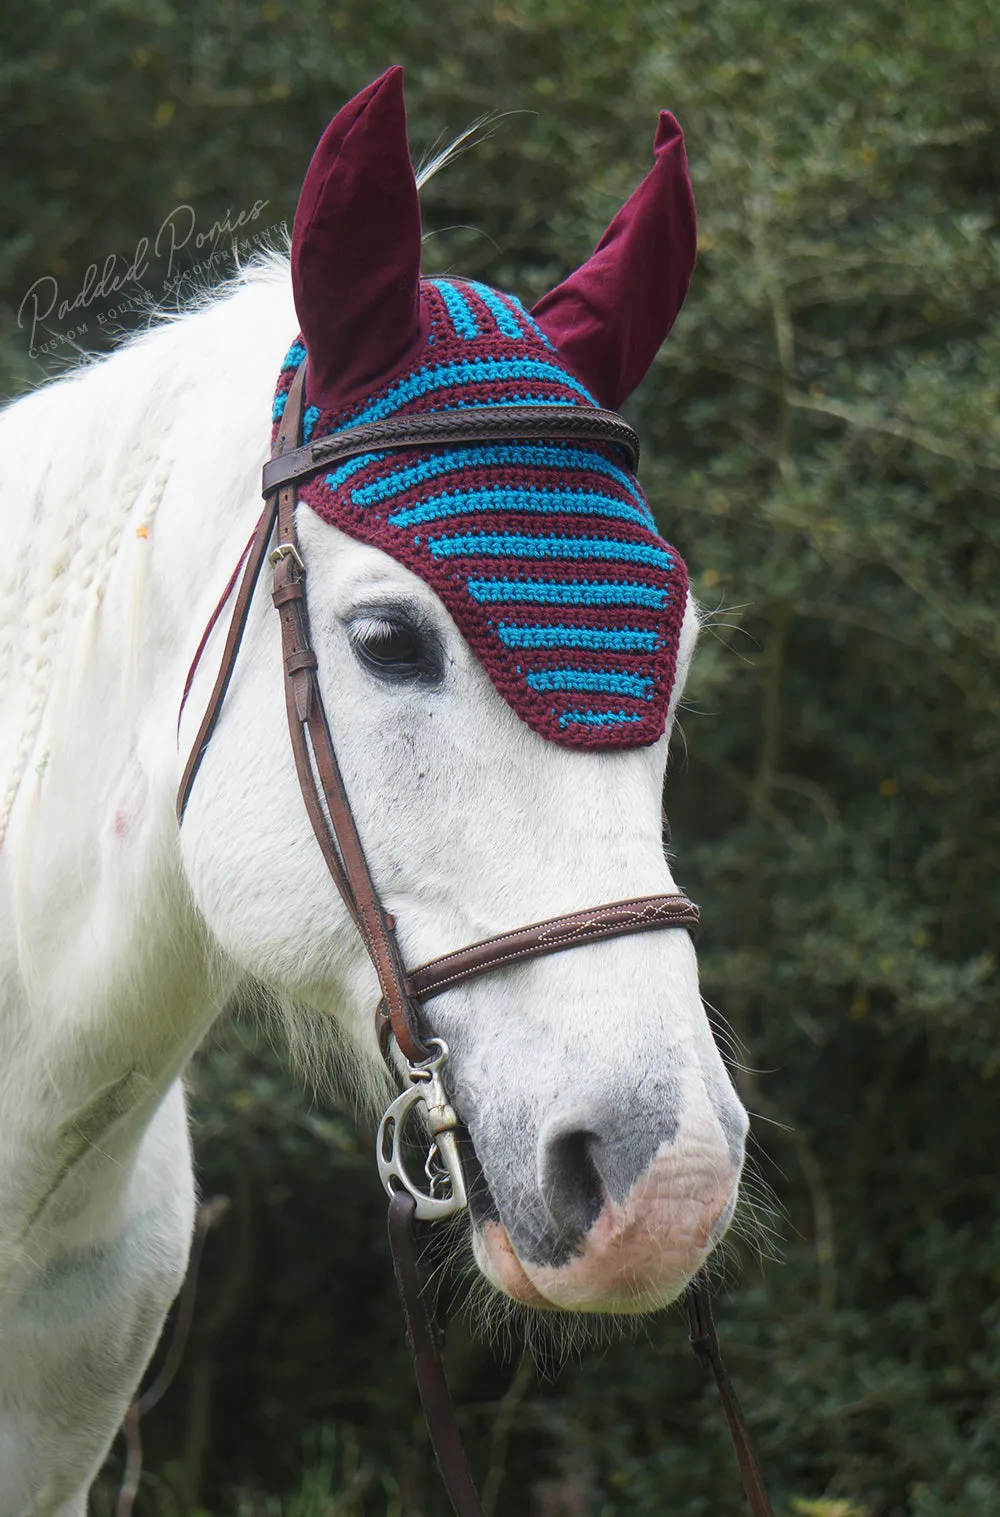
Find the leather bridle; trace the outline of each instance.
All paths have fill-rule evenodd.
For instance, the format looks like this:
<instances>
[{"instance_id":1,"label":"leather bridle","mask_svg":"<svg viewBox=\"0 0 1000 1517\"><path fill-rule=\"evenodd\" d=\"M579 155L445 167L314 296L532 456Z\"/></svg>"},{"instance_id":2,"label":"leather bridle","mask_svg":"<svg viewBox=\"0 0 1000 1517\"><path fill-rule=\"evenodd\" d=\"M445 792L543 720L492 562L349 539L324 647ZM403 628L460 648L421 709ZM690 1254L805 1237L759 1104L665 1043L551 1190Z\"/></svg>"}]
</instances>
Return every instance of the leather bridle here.
<instances>
[{"instance_id":1,"label":"leather bridle","mask_svg":"<svg viewBox=\"0 0 1000 1517\"><path fill-rule=\"evenodd\" d=\"M289 390L271 460L262 474L266 504L248 549L218 675L181 779L176 805L181 823L196 775L220 715L265 557L275 566L272 597L281 625L286 707L293 755L305 807L327 867L373 963L381 992L375 1018L381 1050L391 1066L392 1040L407 1063L408 1086L389 1108L379 1134L377 1164L389 1196L389 1235L422 1401L440 1471L458 1517L483 1517L463 1449L443 1369L440 1331L418 1254L416 1222L453 1214L467 1204L456 1133L460 1121L448 1101L442 1073L448 1054L443 1041L428 1036L419 1012L423 1003L455 985L523 960L622 935L681 927L697 933L699 909L681 894L655 895L620 901L534 923L458 949L410 971L403 963L392 918L375 889L336 755L317 678L317 658L311 644L305 590L306 567L300 550L295 519L298 482L335 461L370 451L500 439L553 438L610 442L624 451L634 469L638 461L638 438L620 415L595 409L531 406L472 408L397 419L344 430L300 446L305 365L301 365ZM688 1288L687 1301L692 1347L715 1372L754 1517L774 1517L733 1390L721 1359L704 1271ZM415 1186L405 1170L400 1139L408 1117L418 1105L432 1143L426 1167L430 1192ZM235 573L195 655L195 667L215 619L237 580ZM277 545L269 548L277 523Z\"/></svg>"}]
</instances>

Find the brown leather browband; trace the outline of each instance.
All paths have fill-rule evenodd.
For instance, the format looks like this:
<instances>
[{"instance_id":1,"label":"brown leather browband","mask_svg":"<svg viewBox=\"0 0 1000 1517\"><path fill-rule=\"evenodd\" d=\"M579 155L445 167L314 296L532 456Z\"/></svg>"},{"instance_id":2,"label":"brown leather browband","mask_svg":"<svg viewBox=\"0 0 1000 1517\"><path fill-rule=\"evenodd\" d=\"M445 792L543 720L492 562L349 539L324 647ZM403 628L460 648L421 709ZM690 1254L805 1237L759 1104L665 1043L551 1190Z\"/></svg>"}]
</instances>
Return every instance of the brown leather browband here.
<instances>
[{"instance_id":1,"label":"brown leather browband","mask_svg":"<svg viewBox=\"0 0 1000 1517\"><path fill-rule=\"evenodd\" d=\"M390 1035L411 1067L426 1063L431 1055L417 1009L421 1003L471 978L543 954L636 932L682 928L697 933L699 910L681 894L654 895L602 905L512 930L450 952L408 973L401 958L392 916L385 910L373 882L337 760L320 691L306 605L305 570L296 530L297 481L332 461L370 450L498 439L569 438L611 442L624 449L635 467L639 445L630 427L613 413L562 407L471 408L353 428L300 447L304 364L289 389L272 460L264 469L265 506L250 545L218 674L178 788L177 815L181 823L195 778L221 711L265 556L274 564L273 600L281 625L286 705L291 744L305 808L332 878L360 933L380 982L377 1026L384 1055L390 1059ZM458 1431L441 1358L441 1338L416 1241L413 1194L397 1188L390 1197L389 1222L394 1263L432 1446L457 1517L484 1517ZM739 1407L721 1359L703 1273L687 1289L692 1347L714 1368L753 1517L773 1517ZM200 642L184 696L207 638ZM278 544L267 552L277 520Z\"/></svg>"},{"instance_id":2,"label":"brown leather browband","mask_svg":"<svg viewBox=\"0 0 1000 1517\"><path fill-rule=\"evenodd\" d=\"M367 452L445 444L552 439L609 443L623 450L633 472L637 469L640 455L639 437L619 414L601 409L553 405L467 407L375 422L332 433L272 457L263 467L262 493L267 496L280 487L302 479L328 465Z\"/></svg>"}]
</instances>

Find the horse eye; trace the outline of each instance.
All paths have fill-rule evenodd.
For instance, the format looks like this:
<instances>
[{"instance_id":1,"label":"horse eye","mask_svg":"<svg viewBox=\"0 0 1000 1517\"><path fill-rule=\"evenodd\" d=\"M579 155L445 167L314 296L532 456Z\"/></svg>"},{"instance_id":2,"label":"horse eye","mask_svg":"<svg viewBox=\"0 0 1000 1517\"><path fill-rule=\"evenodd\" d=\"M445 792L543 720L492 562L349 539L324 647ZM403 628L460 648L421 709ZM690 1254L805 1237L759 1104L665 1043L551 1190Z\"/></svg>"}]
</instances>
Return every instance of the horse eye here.
<instances>
[{"instance_id":1,"label":"horse eye","mask_svg":"<svg viewBox=\"0 0 1000 1517\"><path fill-rule=\"evenodd\" d=\"M350 623L349 634L353 650L363 664L383 678L402 680L420 679L433 680L439 676L439 660L436 649L420 630L409 621L381 614L369 613L357 617Z\"/></svg>"}]
</instances>

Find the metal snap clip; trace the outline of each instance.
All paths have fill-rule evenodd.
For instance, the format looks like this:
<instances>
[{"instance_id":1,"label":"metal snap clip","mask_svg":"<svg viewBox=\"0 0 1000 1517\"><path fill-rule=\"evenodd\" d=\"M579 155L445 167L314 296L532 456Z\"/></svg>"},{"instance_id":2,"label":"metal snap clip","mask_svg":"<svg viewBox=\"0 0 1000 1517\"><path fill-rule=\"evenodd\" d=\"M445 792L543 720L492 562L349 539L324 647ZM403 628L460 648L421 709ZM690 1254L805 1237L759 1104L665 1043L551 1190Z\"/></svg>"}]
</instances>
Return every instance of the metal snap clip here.
<instances>
[{"instance_id":1,"label":"metal snap clip","mask_svg":"<svg viewBox=\"0 0 1000 1517\"><path fill-rule=\"evenodd\" d=\"M389 1197L399 1188L405 1189L415 1200L415 1216L418 1220L437 1221L452 1216L467 1206L467 1195L455 1131L459 1120L446 1095L441 1072L448 1056L448 1047L441 1039L431 1039L438 1052L424 1063L409 1066L410 1085L390 1104L381 1121L377 1138L376 1155L379 1175ZM425 1190L412 1180L405 1167L402 1144L405 1125L418 1106L430 1141L423 1172L430 1188Z\"/></svg>"}]
</instances>

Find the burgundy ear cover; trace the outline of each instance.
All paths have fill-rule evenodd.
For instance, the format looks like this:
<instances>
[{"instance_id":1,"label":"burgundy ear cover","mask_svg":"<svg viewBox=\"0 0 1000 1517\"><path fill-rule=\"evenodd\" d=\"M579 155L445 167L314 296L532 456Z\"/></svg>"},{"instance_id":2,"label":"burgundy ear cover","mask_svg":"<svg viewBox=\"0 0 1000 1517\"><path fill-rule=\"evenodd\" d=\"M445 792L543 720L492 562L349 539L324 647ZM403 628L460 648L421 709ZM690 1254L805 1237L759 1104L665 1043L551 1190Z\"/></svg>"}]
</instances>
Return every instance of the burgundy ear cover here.
<instances>
[{"instance_id":1,"label":"burgundy ear cover","mask_svg":"<svg viewBox=\"0 0 1000 1517\"><path fill-rule=\"evenodd\" d=\"M593 254L577 271L537 302L531 313L560 355L603 407L617 410L643 379L684 302L696 259L696 216L682 132L672 113L661 112L654 144L655 165L612 221Z\"/></svg>"},{"instance_id":2,"label":"burgundy ear cover","mask_svg":"<svg viewBox=\"0 0 1000 1517\"><path fill-rule=\"evenodd\" d=\"M420 280L421 228L416 186L407 140L401 69L391 69L345 106L324 133L307 172L294 224L291 275L301 331L283 366L272 414L277 425L295 372L307 354L305 440L369 421L472 406L548 405L616 408L642 379L684 300L695 258L695 216L681 133L672 115L662 113L654 145L655 165L610 225L591 259L537 304L534 321L515 299L470 280ZM498 690L523 720L550 741L592 748L642 745L660 738L667 718L688 588L684 563L659 533L637 482L611 445L575 445L556 433L548 442L462 445L361 455L302 484L298 498L325 520L405 564L438 593Z\"/></svg>"},{"instance_id":3,"label":"burgundy ear cover","mask_svg":"<svg viewBox=\"0 0 1000 1517\"><path fill-rule=\"evenodd\" d=\"M427 338L420 302L421 223L416 184L408 147L402 69L394 66L341 109L322 136L307 171L294 222L291 258L292 282L296 310L309 357L308 400L325 410L339 408L381 385L396 372L408 366Z\"/></svg>"},{"instance_id":4,"label":"burgundy ear cover","mask_svg":"<svg viewBox=\"0 0 1000 1517\"><path fill-rule=\"evenodd\" d=\"M417 191L407 140L402 68L393 67L341 109L324 134L310 164L297 209L292 240L292 280L296 309L309 356L309 402L322 409L339 409L407 368L426 341L427 317L420 300L421 223ZM655 166L615 217L590 260L537 303L532 314L564 360L603 406L616 410L644 377L685 298L696 256L696 218L681 130L671 113L662 112L654 144Z\"/></svg>"}]
</instances>

